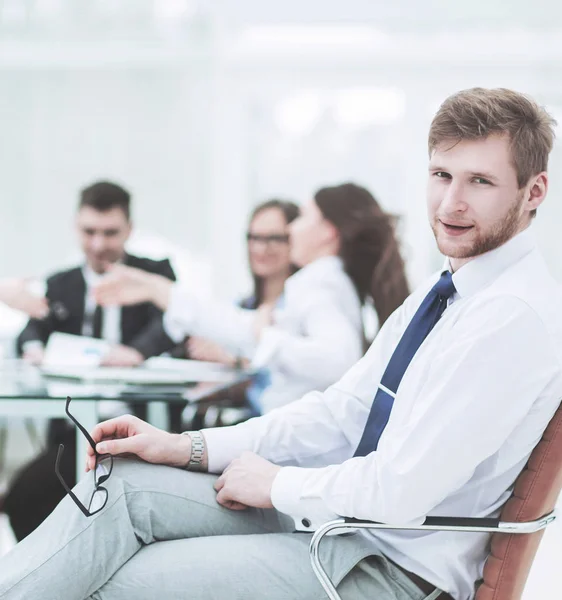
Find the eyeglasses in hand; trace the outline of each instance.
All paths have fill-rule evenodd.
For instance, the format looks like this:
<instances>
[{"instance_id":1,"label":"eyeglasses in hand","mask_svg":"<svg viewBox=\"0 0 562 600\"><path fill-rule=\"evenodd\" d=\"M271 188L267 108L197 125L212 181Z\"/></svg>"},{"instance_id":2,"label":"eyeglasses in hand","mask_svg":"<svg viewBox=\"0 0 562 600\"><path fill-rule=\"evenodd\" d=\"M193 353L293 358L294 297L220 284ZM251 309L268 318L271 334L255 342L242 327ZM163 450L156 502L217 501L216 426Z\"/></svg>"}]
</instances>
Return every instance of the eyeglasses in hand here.
<instances>
[{"instance_id":1,"label":"eyeglasses in hand","mask_svg":"<svg viewBox=\"0 0 562 600\"><path fill-rule=\"evenodd\" d=\"M65 481L60 471L60 464L64 449L64 445L60 443L57 455L55 466L55 471L59 480L68 494L87 518L98 513L106 506L108 499L108 491L102 484L106 482L112 473L113 465L113 459L112 455L106 454L99 454L96 450L96 444L88 432L69 411L69 405L72 399L67 396L65 412L68 416L87 439L94 452L95 458L95 467L93 471L94 479L94 489L88 503L87 507L79 500L70 487Z\"/></svg>"}]
</instances>

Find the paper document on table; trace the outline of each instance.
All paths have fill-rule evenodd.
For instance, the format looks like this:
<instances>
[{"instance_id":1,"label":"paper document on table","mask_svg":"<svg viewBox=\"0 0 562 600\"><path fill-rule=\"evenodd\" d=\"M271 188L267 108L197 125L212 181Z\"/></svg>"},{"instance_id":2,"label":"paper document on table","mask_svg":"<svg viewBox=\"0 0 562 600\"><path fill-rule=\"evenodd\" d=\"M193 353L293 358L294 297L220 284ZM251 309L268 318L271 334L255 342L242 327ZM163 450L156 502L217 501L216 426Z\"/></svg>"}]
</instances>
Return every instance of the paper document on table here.
<instances>
[{"instance_id":1,"label":"paper document on table","mask_svg":"<svg viewBox=\"0 0 562 600\"><path fill-rule=\"evenodd\" d=\"M195 382L217 382L230 381L241 372L237 369L213 362L171 358L171 357L158 356L147 359L143 365L144 369L152 373L177 373L184 377L184 381Z\"/></svg>"},{"instance_id":2,"label":"paper document on table","mask_svg":"<svg viewBox=\"0 0 562 600\"><path fill-rule=\"evenodd\" d=\"M95 367L99 365L103 356L109 351L109 343L100 339L57 332L53 332L49 338L45 351L45 355L43 366L48 368L60 366Z\"/></svg>"},{"instance_id":3,"label":"paper document on table","mask_svg":"<svg viewBox=\"0 0 562 600\"><path fill-rule=\"evenodd\" d=\"M144 362L143 367L152 371L167 371L180 372L187 376L192 376L196 378L192 381L201 381L200 377L220 376L226 374L230 375L237 372L236 370L231 367L215 362L173 358L164 356L150 357ZM216 381L216 379L211 380Z\"/></svg>"},{"instance_id":4,"label":"paper document on table","mask_svg":"<svg viewBox=\"0 0 562 600\"><path fill-rule=\"evenodd\" d=\"M117 383L151 385L183 385L196 382L213 382L217 383L230 382L238 376L238 371L212 363L202 363L195 361L181 360L182 365L174 369L168 368L159 368L149 359L143 366L131 368L123 367L103 367L61 364L44 365L42 369L43 374L47 376L61 378L78 379L92 383Z\"/></svg>"}]
</instances>

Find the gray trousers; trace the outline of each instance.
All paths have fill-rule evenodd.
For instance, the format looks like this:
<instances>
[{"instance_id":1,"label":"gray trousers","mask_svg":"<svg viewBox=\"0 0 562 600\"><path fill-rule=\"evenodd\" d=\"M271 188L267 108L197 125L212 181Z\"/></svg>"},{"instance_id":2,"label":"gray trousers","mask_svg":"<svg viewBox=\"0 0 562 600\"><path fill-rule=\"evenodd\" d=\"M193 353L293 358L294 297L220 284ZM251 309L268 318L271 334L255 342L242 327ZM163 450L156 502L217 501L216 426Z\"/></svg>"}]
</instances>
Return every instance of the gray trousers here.
<instances>
[{"instance_id":1,"label":"gray trousers","mask_svg":"<svg viewBox=\"0 0 562 600\"><path fill-rule=\"evenodd\" d=\"M173 600L177 599L232 600L323 600L325 596L311 569L308 552L311 534L293 533L293 520L274 510L230 511L217 504L213 487L215 476L197 473L125 459L115 460L113 472L107 483L108 499L106 507L93 517L85 517L70 498L66 497L40 527L0 560L0 599L5 600ZM401 571L362 542L363 536L358 534L347 536L329 536L321 549L330 573L338 584L338 590L343 599L421 600L426 597ZM91 472L74 489L82 502L87 503L93 489L93 478Z\"/></svg>"}]
</instances>

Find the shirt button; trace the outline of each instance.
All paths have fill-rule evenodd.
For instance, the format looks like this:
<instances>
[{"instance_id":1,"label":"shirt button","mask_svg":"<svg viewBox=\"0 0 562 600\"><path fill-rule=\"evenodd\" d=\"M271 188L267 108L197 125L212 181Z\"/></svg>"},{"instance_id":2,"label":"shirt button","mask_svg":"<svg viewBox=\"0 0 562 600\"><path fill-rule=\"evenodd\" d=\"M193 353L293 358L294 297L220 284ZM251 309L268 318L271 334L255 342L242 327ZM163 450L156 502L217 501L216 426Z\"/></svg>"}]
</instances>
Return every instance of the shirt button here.
<instances>
[{"instance_id":1,"label":"shirt button","mask_svg":"<svg viewBox=\"0 0 562 600\"><path fill-rule=\"evenodd\" d=\"M309 519L305 518L301 520L302 525L306 528L309 528L311 525L311 521Z\"/></svg>"}]
</instances>

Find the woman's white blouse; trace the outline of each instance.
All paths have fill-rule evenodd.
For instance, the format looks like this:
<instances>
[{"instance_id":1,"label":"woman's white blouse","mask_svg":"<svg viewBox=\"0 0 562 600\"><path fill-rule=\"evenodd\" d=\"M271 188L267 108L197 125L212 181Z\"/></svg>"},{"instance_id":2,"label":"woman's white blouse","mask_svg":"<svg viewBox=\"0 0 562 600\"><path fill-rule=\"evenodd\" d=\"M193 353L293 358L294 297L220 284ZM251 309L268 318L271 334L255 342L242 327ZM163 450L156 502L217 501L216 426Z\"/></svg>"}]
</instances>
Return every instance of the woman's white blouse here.
<instances>
[{"instance_id":1,"label":"woman's white blouse","mask_svg":"<svg viewBox=\"0 0 562 600\"><path fill-rule=\"evenodd\" d=\"M299 398L302 394L312 390L323 390L343 375L362 355L363 339L362 310L354 285L344 270L340 257L329 256L319 259L303 268L286 281L282 305L274 311L274 323L263 330L258 343L255 338L253 326L256 311L239 308L228 303L200 297L176 283L172 288L168 309L164 316L165 329L172 339L179 341L187 335L202 336L215 341L250 359L254 368L266 368L270 371L271 383L260 400L265 412Z\"/></svg>"}]
</instances>

